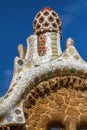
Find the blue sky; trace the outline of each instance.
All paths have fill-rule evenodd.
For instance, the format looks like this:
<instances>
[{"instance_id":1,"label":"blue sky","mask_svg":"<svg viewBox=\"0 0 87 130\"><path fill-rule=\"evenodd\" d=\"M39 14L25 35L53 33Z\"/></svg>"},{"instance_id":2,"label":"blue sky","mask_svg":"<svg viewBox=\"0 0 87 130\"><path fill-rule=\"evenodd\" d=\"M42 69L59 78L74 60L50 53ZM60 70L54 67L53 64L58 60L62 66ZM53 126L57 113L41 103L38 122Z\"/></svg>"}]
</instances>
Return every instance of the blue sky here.
<instances>
[{"instance_id":1,"label":"blue sky","mask_svg":"<svg viewBox=\"0 0 87 130\"><path fill-rule=\"evenodd\" d=\"M74 0L76 1L70 0L0 0L0 46L1 44L0 51L0 96L4 95L8 88L12 77L13 69L14 58L18 55L17 51L17 47L21 42L26 48L26 39L29 35L33 34L32 25L33 20L37 12L41 9L45 7L49 7L55 10L59 15L62 21L63 26L62 31L62 38L61 42L62 50L64 50L65 46L66 39L69 37L72 37L75 41L75 45L80 54L83 58L83 59L87 61L87 45L86 41L87 37L87 1L85 0Z\"/></svg>"}]
</instances>

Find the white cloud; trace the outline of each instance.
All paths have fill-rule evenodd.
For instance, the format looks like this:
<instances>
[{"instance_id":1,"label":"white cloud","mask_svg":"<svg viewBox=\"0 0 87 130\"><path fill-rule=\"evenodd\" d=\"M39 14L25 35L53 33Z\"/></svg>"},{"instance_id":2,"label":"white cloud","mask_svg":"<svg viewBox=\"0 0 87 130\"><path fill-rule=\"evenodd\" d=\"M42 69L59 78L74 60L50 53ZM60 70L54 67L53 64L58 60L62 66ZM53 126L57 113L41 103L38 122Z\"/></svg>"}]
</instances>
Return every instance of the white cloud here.
<instances>
[{"instance_id":1,"label":"white cloud","mask_svg":"<svg viewBox=\"0 0 87 130\"><path fill-rule=\"evenodd\" d=\"M63 9L64 11L64 13L61 17L61 18L63 22L63 26L65 27L70 23L73 21L74 17L75 17L79 14L80 14L82 10L83 12L83 9L87 8L87 1L83 0L85 1L81 0L77 0L76 2L73 2L73 4L68 5Z\"/></svg>"},{"instance_id":2,"label":"white cloud","mask_svg":"<svg viewBox=\"0 0 87 130\"><path fill-rule=\"evenodd\" d=\"M87 1L80 0L76 0L78 1L74 3L66 7L65 7L64 11L68 12L69 13L74 13L72 14L76 13L74 14L78 13L80 13L78 12L87 7Z\"/></svg>"},{"instance_id":3,"label":"white cloud","mask_svg":"<svg viewBox=\"0 0 87 130\"><path fill-rule=\"evenodd\" d=\"M5 82L4 83L5 85L9 85L9 83L11 79L13 71L9 69L5 71L4 74Z\"/></svg>"},{"instance_id":4,"label":"white cloud","mask_svg":"<svg viewBox=\"0 0 87 130\"><path fill-rule=\"evenodd\" d=\"M5 71L4 74L4 75L8 77L12 75L12 70L9 69Z\"/></svg>"},{"instance_id":5,"label":"white cloud","mask_svg":"<svg viewBox=\"0 0 87 130\"><path fill-rule=\"evenodd\" d=\"M63 28L64 27L69 24L72 20L72 16L67 14L68 15L64 14L66 15L61 15L61 19L63 24Z\"/></svg>"},{"instance_id":6,"label":"white cloud","mask_svg":"<svg viewBox=\"0 0 87 130\"><path fill-rule=\"evenodd\" d=\"M2 81L0 85L0 96L2 96L6 91L7 90L8 90L12 77L13 71L10 69L6 70L5 70L3 74L2 76L1 74L2 80Z\"/></svg>"}]
</instances>

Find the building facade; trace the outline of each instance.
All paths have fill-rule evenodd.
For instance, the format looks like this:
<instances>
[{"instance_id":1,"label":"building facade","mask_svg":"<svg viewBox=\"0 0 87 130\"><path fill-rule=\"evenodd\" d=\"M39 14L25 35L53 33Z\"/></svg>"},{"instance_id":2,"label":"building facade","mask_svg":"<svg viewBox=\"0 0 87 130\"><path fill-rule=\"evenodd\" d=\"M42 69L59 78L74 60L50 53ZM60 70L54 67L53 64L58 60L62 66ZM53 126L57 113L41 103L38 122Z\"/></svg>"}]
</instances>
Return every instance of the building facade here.
<instances>
[{"instance_id":1,"label":"building facade","mask_svg":"<svg viewBox=\"0 0 87 130\"><path fill-rule=\"evenodd\" d=\"M27 38L27 49L22 45L18 45L18 50L19 56L15 58L14 63L14 70L13 77L11 83L7 92L4 96L0 98L0 129L3 130L55 130L53 129L60 130L87 130L87 64L81 57L74 45L74 39L68 38L66 42L66 49L62 52L60 43L61 35L62 23L58 15L55 11L50 8L44 8L39 11L35 17L33 22L33 26L34 34Z\"/></svg>"}]
</instances>

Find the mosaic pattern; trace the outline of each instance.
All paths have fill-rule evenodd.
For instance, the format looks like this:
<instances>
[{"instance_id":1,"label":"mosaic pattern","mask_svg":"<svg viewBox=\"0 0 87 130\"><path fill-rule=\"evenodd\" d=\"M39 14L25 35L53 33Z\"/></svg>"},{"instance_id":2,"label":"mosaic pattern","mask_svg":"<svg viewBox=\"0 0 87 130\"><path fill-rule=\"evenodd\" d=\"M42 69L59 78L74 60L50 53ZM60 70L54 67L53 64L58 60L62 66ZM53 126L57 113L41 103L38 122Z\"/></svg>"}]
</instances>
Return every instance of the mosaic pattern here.
<instances>
[{"instance_id":1,"label":"mosaic pattern","mask_svg":"<svg viewBox=\"0 0 87 130\"><path fill-rule=\"evenodd\" d=\"M32 35L27 38L27 49L24 49L23 45L18 46L19 55L20 56L15 58L14 65L14 74L12 80L12 81L6 94L1 98L0 99L0 116L1 120L0 122L0 126L11 123L25 124L25 119L23 111L23 102L30 90L36 85L46 79L50 79L52 77L69 75L78 76L82 78L87 79L87 64L81 57L74 46L74 42L71 38L67 39L66 46L66 48L64 52L61 51L60 40L61 37L60 34L61 20L60 20L58 15L54 11L49 8L45 8L38 13L35 18L33 27L36 33L35 35ZM40 28L37 28L38 24L40 24ZM43 27L44 31L40 32ZM42 23L46 25L42 27ZM56 26L53 25L55 22ZM47 22L46 24L46 20L47 18ZM40 38L39 40L38 42L38 38Z\"/></svg>"},{"instance_id":2,"label":"mosaic pattern","mask_svg":"<svg viewBox=\"0 0 87 130\"><path fill-rule=\"evenodd\" d=\"M38 52L39 56L41 56L45 55L47 51L46 42L46 36L44 34L40 34L38 38Z\"/></svg>"},{"instance_id":3,"label":"mosaic pattern","mask_svg":"<svg viewBox=\"0 0 87 130\"><path fill-rule=\"evenodd\" d=\"M16 109L15 112L17 114L21 114L21 111L18 109Z\"/></svg>"},{"instance_id":4,"label":"mosaic pattern","mask_svg":"<svg viewBox=\"0 0 87 130\"><path fill-rule=\"evenodd\" d=\"M40 35L34 35L30 36L27 40L27 48L25 58L27 60L31 63L35 65L38 65L43 63L52 61L53 60L58 58L62 53L62 51L60 45L60 34L55 32L46 32ZM40 37L44 36L44 38L43 39Z\"/></svg>"},{"instance_id":5,"label":"mosaic pattern","mask_svg":"<svg viewBox=\"0 0 87 130\"><path fill-rule=\"evenodd\" d=\"M23 65L23 61L22 60L18 60L18 65L21 65L19 66Z\"/></svg>"},{"instance_id":6,"label":"mosaic pattern","mask_svg":"<svg viewBox=\"0 0 87 130\"><path fill-rule=\"evenodd\" d=\"M16 106L14 108L10 109L11 110L6 113L5 114L5 115L0 117L0 126L7 125L9 124L10 125L13 123L15 123L15 125L19 123L24 124L25 123L25 119L23 111L23 102L19 103L21 104L16 104Z\"/></svg>"},{"instance_id":7,"label":"mosaic pattern","mask_svg":"<svg viewBox=\"0 0 87 130\"><path fill-rule=\"evenodd\" d=\"M33 24L33 28L36 34L38 34L42 32L48 31L55 32L61 32L61 21L58 15L55 11L50 8L46 8L42 9L40 12L39 11L35 17Z\"/></svg>"}]
</instances>

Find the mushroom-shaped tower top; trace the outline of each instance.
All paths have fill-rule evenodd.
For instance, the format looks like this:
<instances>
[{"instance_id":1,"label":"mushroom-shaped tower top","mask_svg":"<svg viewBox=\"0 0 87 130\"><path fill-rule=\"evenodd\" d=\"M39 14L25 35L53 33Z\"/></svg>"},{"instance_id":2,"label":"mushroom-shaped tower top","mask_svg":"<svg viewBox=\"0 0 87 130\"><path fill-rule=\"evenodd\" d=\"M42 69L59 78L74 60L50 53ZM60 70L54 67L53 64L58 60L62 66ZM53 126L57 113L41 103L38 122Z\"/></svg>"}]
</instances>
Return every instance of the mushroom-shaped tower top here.
<instances>
[{"instance_id":1,"label":"mushroom-shaped tower top","mask_svg":"<svg viewBox=\"0 0 87 130\"><path fill-rule=\"evenodd\" d=\"M37 35L38 34L42 32L48 32L46 31L51 32L59 32L60 34L61 30L61 26L62 24L60 19L58 15L55 11L50 8L44 8L38 12L34 19L33 26L34 31Z\"/></svg>"}]
</instances>

